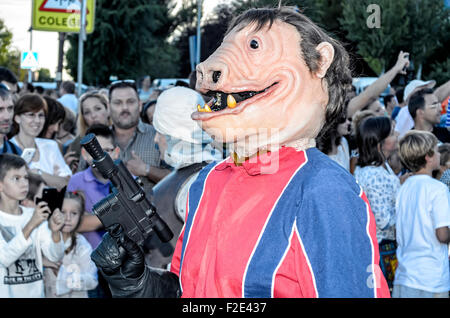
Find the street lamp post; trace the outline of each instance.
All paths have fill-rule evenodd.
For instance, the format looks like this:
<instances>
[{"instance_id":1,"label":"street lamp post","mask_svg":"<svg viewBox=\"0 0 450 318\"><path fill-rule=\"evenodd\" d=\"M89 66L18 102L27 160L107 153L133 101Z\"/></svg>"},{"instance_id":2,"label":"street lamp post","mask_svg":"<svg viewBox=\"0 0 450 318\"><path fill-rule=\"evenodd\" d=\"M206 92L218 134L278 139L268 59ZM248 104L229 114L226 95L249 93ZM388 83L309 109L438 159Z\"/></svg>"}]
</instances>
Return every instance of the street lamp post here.
<instances>
[{"instance_id":1,"label":"street lamp post","mask_svg":"<svg viewBox=\"0 0 450 318\"><path fill-rule=\"evenodd\" d=\"M31 25L28 31L30 32L30 47L29 51L30 53L28 54L32 54L32 27ZM32 71L30 68L28 71L28 83L32 83Z\"/></svg>"}]
</instances>

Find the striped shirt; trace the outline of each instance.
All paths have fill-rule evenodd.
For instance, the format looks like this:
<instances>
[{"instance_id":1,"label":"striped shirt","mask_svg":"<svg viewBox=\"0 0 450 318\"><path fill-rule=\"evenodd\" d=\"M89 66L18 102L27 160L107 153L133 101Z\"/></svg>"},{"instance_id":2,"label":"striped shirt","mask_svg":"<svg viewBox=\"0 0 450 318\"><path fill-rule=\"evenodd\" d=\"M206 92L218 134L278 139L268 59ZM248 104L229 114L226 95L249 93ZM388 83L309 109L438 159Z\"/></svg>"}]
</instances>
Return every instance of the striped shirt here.
<instances>
[{"instance_id":1,"label":"striped shirt","mask_svg":"<svg viewBox=\"0 0 450 318\"><path fill-rule=\"evenodd\" d=\"M301 151L286 147L277 152L261 155L256 163L248 160L238 167L229 159L218 163L214 162L203 169L189 190L187 206L187 219L178 241L170 270L179 276L183 297L250 297L390 297L387 285L379 267L379 258L374 217L365 194L348 172L315 148Z\"/></svg>"},{"instance_id":2,"label":"striped shirt","mask_svg":"<svg viewBox=\"0 0 450 318\"><path fill-rule=\"evenodd\" d=\"M450 96L447 100L448 104L447 102L447 107L446 118L445 127L449 128L450 126Z\"/></svg>"}]
</instances>

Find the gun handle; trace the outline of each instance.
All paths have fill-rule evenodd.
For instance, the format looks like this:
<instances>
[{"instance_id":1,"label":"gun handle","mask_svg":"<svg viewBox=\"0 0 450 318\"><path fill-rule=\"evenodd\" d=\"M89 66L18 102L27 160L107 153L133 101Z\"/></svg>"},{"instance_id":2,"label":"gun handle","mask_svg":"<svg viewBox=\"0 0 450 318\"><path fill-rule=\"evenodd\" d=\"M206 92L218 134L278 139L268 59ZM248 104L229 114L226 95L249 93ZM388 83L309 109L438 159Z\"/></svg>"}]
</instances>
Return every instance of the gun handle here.
<instances>
[{"instance_id":1,"label":"gun handle","mask_svg":"<svg viewBox=\"0 0 450 318\"><path fill-rule=\"evenodd\" d=\"M124 234L123 233L123 228L120 224L116 223L107 228L107 230L111 237L115 239L117 243L119 249L119 253L121 260L126 255L126 251L122 245L122 238Z\"/></svg>"}]
</instances>

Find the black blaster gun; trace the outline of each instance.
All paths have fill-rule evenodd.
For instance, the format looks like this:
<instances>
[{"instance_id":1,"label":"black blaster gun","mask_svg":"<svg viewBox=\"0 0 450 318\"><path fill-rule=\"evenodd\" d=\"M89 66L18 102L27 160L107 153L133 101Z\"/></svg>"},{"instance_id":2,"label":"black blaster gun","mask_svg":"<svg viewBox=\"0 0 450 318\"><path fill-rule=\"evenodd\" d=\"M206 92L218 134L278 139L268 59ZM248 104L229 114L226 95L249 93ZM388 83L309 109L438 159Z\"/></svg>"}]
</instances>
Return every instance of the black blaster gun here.
<instances>
[{"instance_id":1,"label":"black blaster gun","mask_svg":"<svg viewBox=\"0 0 450 318\"><path fill-rule=\"evenodd\" d=\"M93 211L100 220L106 229L115 224L120 224L128 237L140 246L143 246L145 240L150 234L154 230L163 243L172 240L173 234L167 225L160 217L157 213L156 209L146 197L140 179L135 180L121 160L117 160L114 162L108 154L104 152L94 134L88 134L81 140L81 144L93 158L93 167L96 167L103 177L110 180L113 186L112 193L94 205Z\"/></svg>"}]
</instances>

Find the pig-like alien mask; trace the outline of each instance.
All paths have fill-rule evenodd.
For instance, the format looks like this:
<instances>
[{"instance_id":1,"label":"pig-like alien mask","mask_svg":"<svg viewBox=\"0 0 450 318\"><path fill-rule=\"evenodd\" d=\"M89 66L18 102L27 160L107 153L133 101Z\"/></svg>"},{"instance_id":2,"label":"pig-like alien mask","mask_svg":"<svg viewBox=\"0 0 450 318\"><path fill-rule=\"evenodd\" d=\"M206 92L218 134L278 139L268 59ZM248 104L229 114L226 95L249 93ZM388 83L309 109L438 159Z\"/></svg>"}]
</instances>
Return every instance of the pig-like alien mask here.
<instances>
[{"instance_id":1,"label":"pig-like alien mask","mask_svg":"<svg viewBox=\"0 0 450 318\"><path fill-rule=\"evenodd\" d=\"M229 143L232 150L240 157L250 156L261 150L275 150L282 146L292 146L299 149L304 149L315 145L315 138L326 123L339 117L343 107L345 88L352 81L347 67L348 57L341 45L327 35L305 16L288 7L277 9L257 9L251 10L240 16L232 23L220 47L205 61L197 66L197 78L196 89L212 98L204 105L200 105L197 112L192 114L192 118L197 121L205 131L218 141Z\"/></svg>"}]
</instances>

